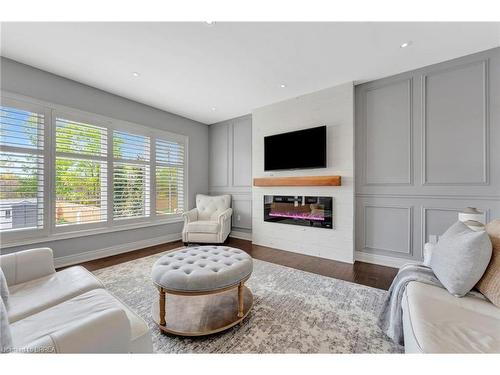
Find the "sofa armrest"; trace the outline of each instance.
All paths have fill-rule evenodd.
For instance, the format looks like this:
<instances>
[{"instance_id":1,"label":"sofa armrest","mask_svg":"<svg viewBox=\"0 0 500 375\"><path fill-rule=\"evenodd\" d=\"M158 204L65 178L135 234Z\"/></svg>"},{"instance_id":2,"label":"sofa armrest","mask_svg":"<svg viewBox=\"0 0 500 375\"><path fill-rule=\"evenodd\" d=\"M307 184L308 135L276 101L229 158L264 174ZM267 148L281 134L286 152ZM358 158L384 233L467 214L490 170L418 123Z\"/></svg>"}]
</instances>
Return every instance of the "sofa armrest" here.
<instances>
[{"instance_id":1,"label":"sofa armrest","mask_svg":"<svg viewBox=\"0 0 500 375\"><path fill-rule=\"evenodd\" d=\"M233 210L231 209L233 208L229 208L219 213L221 214L217 215L217 220L220 224L224 224L227 220L231 218Z\"/></svg>"},{"instance_id":2,"label":"sofa armrest","mask_svg":"<svg viewBox=\"0 0 500 375\"><path fill-rule=\"evenodd\" d=\"M128 353L130 350L130 342L131 332L130 323L124 311L120 309L108 309L97 314L93 314L84 319L77 324L52 333L49 336L56 353Z\"/></svg>"},{"instance_id":3,"label":"sofa armrest","mask_svg":"<svg viewBox=\"0 0 500 375\"><path fill-rule=\"evenodd\" d=\"M184 223L186 224L198 220L198 212L197 208L194 208L190 210L183 213L182 215L184 219Z\"/></svg>"},{"instance_id":4,"label":"sofa armrest","mask_svg":"<svg viewBox=\"0 0 500 375\"><path fill-rule=\"evenodd\" d=\"M9 286L25 282L53 274L55 272L53 256L53 251L49 248L36 248L34 249L30 249L0 256L0 266L5 275L5 277Z\"/></svg>"}]
</instances>

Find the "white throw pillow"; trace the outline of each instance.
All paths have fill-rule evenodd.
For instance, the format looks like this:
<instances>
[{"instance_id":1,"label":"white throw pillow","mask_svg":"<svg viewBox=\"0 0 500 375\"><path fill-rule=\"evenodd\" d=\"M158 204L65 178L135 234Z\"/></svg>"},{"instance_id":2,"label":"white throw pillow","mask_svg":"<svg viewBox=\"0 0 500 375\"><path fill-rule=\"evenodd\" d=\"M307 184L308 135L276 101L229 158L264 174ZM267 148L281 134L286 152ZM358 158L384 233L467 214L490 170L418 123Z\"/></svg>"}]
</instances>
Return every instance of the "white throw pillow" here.
<instances>
[{"instance_id":1,"label":"white throw pillow","mask_svg":"<svg viewBox=\"0 0 500 375\"><path fill-rule=\"evenodd\" d=\"M477 232L472 230L462 222L456 222L441 236L433 251L430 264L433 271L438 279L449 292L457 297L461 297L468 293L476 284L480 279L484 273L489 263L492 252L492 245L489 237L486 232Z\"/></svg>"},{"instance_id":2,"label":"white throw pillow","mask_svg":"<svg viewBox=\"0 0 500 375\"><path fill-rule=\"evenodd\" d=\"M9 305L8 298L9 300L9 292L7 282L4 274L1 268L0 269L0 296L4 303L6 308L7 309Z\"/></svg>"}]
</instances>

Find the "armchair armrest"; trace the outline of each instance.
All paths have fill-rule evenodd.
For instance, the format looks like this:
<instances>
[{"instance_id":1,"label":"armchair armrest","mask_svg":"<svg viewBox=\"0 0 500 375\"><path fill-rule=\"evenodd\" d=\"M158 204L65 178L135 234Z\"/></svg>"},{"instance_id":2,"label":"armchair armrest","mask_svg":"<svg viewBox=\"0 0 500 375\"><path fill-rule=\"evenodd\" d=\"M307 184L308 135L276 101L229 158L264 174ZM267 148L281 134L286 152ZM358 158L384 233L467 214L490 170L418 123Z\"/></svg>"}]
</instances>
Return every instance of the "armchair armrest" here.
<instances>
[{"instance_id":1,"label":"armchair armrest","mask_svg":"<svg viewBox=\"0 0 500 375\"><path fill-rule=\"evenodd\" d=\"M29 344L26 348L22 348L23 351L38 353L48 352L65 353L128 353L130 350L130 340L131 332L130 323L124 311L120 309L109 309L89 316L72 326L56 331Z\"/></svg>"},{"instance_id":2,"label":"armchair armrest","mask_svg":"<svg viewBox=\"0 0 500 375\"><path fill-rule=\"evenodd\" d=\"M49 248L37 248L17 252L0 256L0 266L5 275L8 285L13 285L39 278L55 273L53 254L52 250Z\"/></svg>"},{"instance_id":3,"label":"armchair armrest","mask_svg":"<svg viewBox=\"0 0 500 375\"><path fill-rule=\"evenodd\" d=\"M194 208L190 210L183 213L182 215L184 219L185 224L198 220L198 212L197 208Z\"/></svg>"},{"instance_id":4,"label":"armchair armrest","mask_svg":"<svg viewBox=\"0 0 500 375\"><path fill-rule=\"evenodd\" d=\"M232 208L228 208L217 215L217 218L216 218L219 223L222 224L228 219L230 219L233 211Z\"/></svg>"}]
</instances>

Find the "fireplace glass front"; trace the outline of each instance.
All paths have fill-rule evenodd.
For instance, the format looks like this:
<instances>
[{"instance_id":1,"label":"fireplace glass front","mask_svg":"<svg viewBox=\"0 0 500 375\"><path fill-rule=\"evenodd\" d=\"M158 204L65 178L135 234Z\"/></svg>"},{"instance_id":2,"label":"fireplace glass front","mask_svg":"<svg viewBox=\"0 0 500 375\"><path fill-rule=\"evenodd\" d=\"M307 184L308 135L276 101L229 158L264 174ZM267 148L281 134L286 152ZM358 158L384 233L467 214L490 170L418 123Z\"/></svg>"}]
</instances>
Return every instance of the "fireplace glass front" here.
<instances>
[{"instance_id":1,"label":"fireplace glass front","mask_svg":"<svg viewBox=\"0 0 500 375\"><path fill-rule=\"evenodd\" d=\"M264 195L264 221L268 222L315 227L333 229L333 197L309 196L290 196Z\"/></svg>"}]
</instances>

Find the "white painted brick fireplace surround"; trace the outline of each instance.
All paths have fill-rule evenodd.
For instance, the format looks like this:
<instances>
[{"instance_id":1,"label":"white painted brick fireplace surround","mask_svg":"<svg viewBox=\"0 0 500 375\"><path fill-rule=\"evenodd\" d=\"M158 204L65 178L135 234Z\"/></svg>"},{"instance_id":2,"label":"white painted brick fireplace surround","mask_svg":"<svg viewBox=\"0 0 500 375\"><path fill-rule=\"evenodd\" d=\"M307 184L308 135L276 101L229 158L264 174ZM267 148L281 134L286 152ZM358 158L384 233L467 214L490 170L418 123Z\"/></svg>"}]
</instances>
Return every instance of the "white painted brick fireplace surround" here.
<instances>
[{"instance_id":1,"label":"white painted brick fireplace surround","mask_svg":"<svg viewBox=\"0 0 500 375\"><path fill-rule=\"evenodd\" d=\"M253 242L256 244L314 256L352 263L354 262L353 220L354 214L353 170L354 164L353 153L354 135L354 93L353 82L345 84L277 103L254 110L252 116L252 177L335 175L342 176L342 187L252 187L252 228ZM264 136L313 127L327 125L327 168L291 171L264 172ZM334 214L334 229L314 228L266 222L263 219L263 197L265 195L289 195L330 196L334 198L333 208ZM289 152L300 152L300 150L289 150Z\"/></svg>"}]
</instances>

